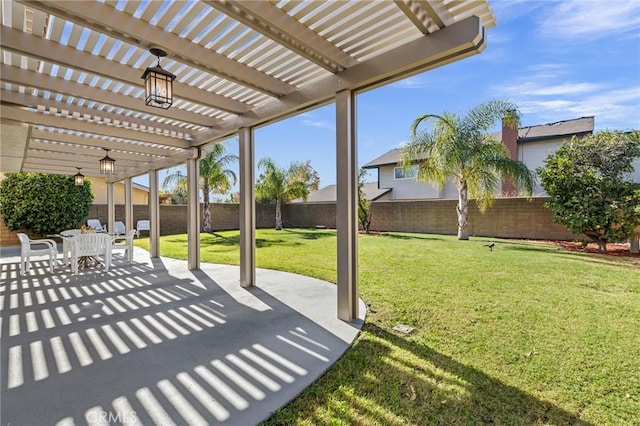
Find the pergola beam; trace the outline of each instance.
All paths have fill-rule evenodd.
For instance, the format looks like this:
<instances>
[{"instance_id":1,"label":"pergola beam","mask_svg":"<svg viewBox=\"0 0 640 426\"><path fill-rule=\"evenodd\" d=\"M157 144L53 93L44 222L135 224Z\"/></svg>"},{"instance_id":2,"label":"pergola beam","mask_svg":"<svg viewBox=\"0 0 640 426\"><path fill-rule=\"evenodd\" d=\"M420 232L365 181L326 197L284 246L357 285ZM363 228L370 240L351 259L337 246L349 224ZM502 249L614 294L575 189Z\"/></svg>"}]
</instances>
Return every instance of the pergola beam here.
<instances>
[{"instance_id":1,"label":"pergola beam","mask_svg":"<svg viewBox=\"0 0 640 426\"><path fill-rule=\"evenodd\" d=\"M330 72L335 73L356 65L358 61L279 8L269 1L229 0L224 1L214 0L208 0L204 2L223 12L227 15L304 57L319 66Z\"/></svg>"},{"instance_id":2,"label":"pergola beam","mask_svg":"<svg viewBox=\"0 0 640 426\"><path fill-rule=\"evenodd\" d=\"M81 136L73 134L44 130L40 129L36 126L32 128L30 147L35 148L42 144L39 140L59 143L59 146L69 145L73 146L105 148L139 155L146 154L157 156L165 156L174 154L179 151L158 147L149 146L138 144L134 145L116 140Z\"/></svg>"},{"instance_id":3,"label":"pergola beam","mask_svg":"<svg viewBox=\"0 0 640 426\"><path fill-rule=\"evenodd\" d=\"M105 151L93 149L66 146L58 148L49 144L40 143L31 145L28 150L28 155L29 159L35 158L46 159L61 159L68 158L69 154L78 156L79 161L95 164L105 156ZM146 163L162 157L150 157L148 156L127 154L123 155L116 151L110 151L109 156L118 162L119 165L124 165L132 167L137 165L142 162Z\"/></svg>"},{"instance_id":4,"label":"pergola beam","mask_svg":"<svg viewBox=\"0 0 640 426\"><path fill-rule=\"evenodd\" d=\"M393 0L398 7L416 27L420 31L424 34L427 35L436 31L445 26L444 24L438 15L428 2L424 1L408 0Z\"/></svg>"},{"instance_id":5,"label":"pergola beam","mask_svg":"<svg viewBox=\"0 0 640 426\"><path fill-rule=\"evenodd\" d=\"M117 62L108 60L71 47L62 45L56 42L22 32L3 25L0 35L2 48L41 60L46 60L51 57L56 57L58 64L78 71L82 71L120 82L140 89L144 88L141 70ZM250 109L250 105L219 95L201 90L174 80L174 89L181 99L201 104L205 104L218 109L236 114L245 112Z\"/></svg>"},{"instance_id":6,"label":"pergola beam","mask_svg":"<svg viewBox=\"0 0 640 426\"><path fill-rule=\"evenodd\" d=\"M0 108L0 114L5 119L29 123L33 125L40 125L82 132L97 134L102 134L109 133L112 137L117 138L146 142L152 144L158 144L180 148L188 148L190 145L188 141L182 139L172 138L160 135L155 135L143 132L110 126L103 124L98 124L60 116L38 112L2 105ZM107 131L105 127L109 128Z\"/></svg>"},{"instance_id":7,"label":"pergola beam","mask_svg":"<svg viewBox=\"0 0 640 426\"><path fill-rule=\"evenodd\" d=\"M347 89L358 92L375 88L449 63L481 52L485 46L485 34L478 17L472 16L462 21L369 60L335 75L330 76L271 102L256 108L251 113L227 120L217 128L204 131L195 136L192 146L197 146L224 138L234 134L242 127L255 127L274 120L288 117L306 110L332 102L337 91Z\"/></svg>"},{"instance_id":8,"label":"pergola beam","mask_svg":"<svg viewBox=\"0 0 640 426\"><path fill-rule=\"evenodd\" d=\"M98 110L84 106L62 102L62 103L52 98L46 98L4 89L0 89L0 97L3 103L35 108L39 107L45 107L52 111L67 111L72 110L74 114L77 114L82 117L90 117L97 122L109 122L127 128L143 129L151 134L168 135L175 137L187 139L191 138L189 129L156 121L151 121L131 116L125 116L116 113L103 110Z\"/></svg>"},{"instance_id":9,"label":"pergola beam","mask_svg":"<svg viewBox=\"0 0 640 426\"><path fill-rule=\"evenodd\" d=\"M30 158L25 161L25 165L33 166L34 165L68 167L70 172L75 171L75 167L78 166L89 170L94 169L97 171L99 167L98 163L100 158L96 157L96 158L87 157L79 154L72 154L45 152L39 153L30 152ZM120 159L116 161L117 167L120 168L132 168L140 164L130 161ZM113 157L111 151L108 156ZM153 162L150 161L145 164L150 164ZM76 165L72 167L71 168L71 164Z\"/></svg>"},{"instance_id":10,"label":"pergola beam","mask_svg":"<svg viewBox=\"0 0 640 426\"><path fill-rule=\"evenodd\" d=\"M116 174L109 178L109 180L116 181L122 180L126 178L140 175L146 173L150 170L158 170L173 167L184 162L189 159L198 158L199 152L199 148L190 148L162 158L156 159L147 163L141 163L136 167L130 168L125 172L117 171Z\"/></svg>"},{"instance_id":11,"label":"pergola beam","mask_svg":"<svg viewBox=\"0 0 640 426\"><path fill-rule=\"evenodd\" d=\"M138 99L134 106L131 97L63 79L8 65L2 64L0 68L0 75L3 82L11 83L29 88L35 88L59 94L85 99L92 99L98 102L127 110L133 110L145 114L171 120L179 121L205 127L211 127L221 122L216 119L181 109L162 110L162 109L145 106L143 99Z\"/></svg>"},{"instance_id":12,"label":"pergola beam","mask_svg":"<svg viewBox=\"0 0 640 426\"><path fill-rule=\"evenodd\" d=\"M128 14L120 12L113 7L95 2L82 1L78 2L48 1L33 0L23 1L26 5L54 14L70 21L108 35L123 42L145 48L160 46L172 57L179 58L179 61L190 66L213 74L274 97L280 96L293 91L295 87L248 66L189 41L155 26L135 18Z\"/></svg>"}]
</instances>

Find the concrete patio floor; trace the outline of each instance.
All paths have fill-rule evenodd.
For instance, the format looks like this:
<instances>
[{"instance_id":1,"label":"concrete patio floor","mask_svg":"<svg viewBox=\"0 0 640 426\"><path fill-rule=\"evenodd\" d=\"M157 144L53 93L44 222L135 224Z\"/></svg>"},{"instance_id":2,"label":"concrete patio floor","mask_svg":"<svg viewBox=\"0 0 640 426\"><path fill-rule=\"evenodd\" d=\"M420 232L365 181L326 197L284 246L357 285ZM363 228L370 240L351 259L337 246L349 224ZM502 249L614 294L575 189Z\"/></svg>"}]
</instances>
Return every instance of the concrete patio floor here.
<instances>
[{"instance_id":1,"label":"concrete patio floor","mask_svg":"<svg viewBox=\"0 0 640 426\"><path fill-rule=\"evenodd\" d=\"M256 424L299 394L333 364L351 344L364 322L365 305L360 301L361 319L350 324L337 320L336 285L303 276L267 270L257 270L258 288L240 289L238 267L202 263L200 271L188 271L186 262L166 258L150 259L148 252L135 247L133 263L125 263L118 255L108 273L99 268L82 270L77 277L60 264L52 275L44 259L33 262L31 273L19 277L19 249L4 247L0 253L1 425L139 424L152 425Z\"/></svg>"}]
</instances>

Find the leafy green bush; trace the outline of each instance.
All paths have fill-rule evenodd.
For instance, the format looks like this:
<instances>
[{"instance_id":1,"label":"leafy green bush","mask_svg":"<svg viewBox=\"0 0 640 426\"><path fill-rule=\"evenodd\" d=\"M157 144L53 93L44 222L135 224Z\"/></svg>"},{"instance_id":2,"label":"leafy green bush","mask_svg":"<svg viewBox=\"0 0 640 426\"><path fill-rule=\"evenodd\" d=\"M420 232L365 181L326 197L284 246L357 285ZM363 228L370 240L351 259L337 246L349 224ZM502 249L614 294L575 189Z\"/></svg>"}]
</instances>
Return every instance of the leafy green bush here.
<instances>
[{"instance_id":1,"label":"leafy green bush","mask_svg":"<svg viewBox=\"0 0 640 426\"><path fill-rule=\"evenodd\" d=\"M7 227L11 230L26 229L28 233L38 236L59 232L66 229L76 228L87 218L93 198L90 181L85 181L85 186L75 186L73 177L66 175L55 175L35 173L9 173L0 183L0 212Z\"/></svg>"},{"instance_id":2,"label":"leafy green bush","mask_svg":"<svg viewBox=\"0 0 640 426\"><path fill-rule=\"evenodd\" d=\"M629 175L633 170L633 159L640 157L640 132L601 131L580 139L573 137L570 142L565 142L556 152L545 160L545 167L538 169L543 186L550 198L546 204L554 213L554 221L564 225L575 234L582 234L598 244L601 251L606 251L607 241L625 241L633 235L634 230L640 223L640 187L631 180Z\"/></svg>"}]
</instances>

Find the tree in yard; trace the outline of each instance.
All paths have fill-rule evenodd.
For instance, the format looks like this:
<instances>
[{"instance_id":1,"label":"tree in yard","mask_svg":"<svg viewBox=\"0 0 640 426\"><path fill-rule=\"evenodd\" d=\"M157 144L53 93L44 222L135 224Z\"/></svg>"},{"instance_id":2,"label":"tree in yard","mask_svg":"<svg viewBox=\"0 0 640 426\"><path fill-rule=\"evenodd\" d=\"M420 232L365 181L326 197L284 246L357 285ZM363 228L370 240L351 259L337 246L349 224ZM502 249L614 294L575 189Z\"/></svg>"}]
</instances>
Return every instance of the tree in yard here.
<instances>
[{"instance_id":1,"label":"tree in yard","mask_svg":"<svg viewBox=\"0 0 640 426\"><path fill-rule=\"evenodd\" d=\"M511 180L527 196L532 193L535 179L533 174L522 162L512 159L504 145L487 133L500 119L507 125L517 127L519 123L519 114L515 105L507 101L494 100L475 107L463 117L456 114L446 112L442 115L428 114L417 117L411 126L411 142L402 149L401 158L403 168L417 166L417 180L434 183L440 188L452 178L458 191L457 222L459 240L468 240L468 197L475 198L480 211L484 212L493 203L496 193L503 178ZM418 131L419 124L429 121L433 124L425 130Z\"/></svg>"},{"instance_id":2,"label":"tree in yard","mask_svg":"<svg viewBox=\"0 0 640 426\"><path fill-rule=\"evenodd\" d=\"M203 195L203 232L212 232L210 206L210 194L226 194L233 186L238 181L235 172L228 167L238 161L238 156L231 154L226 154L226 147L221 143L212 146L211 150L201 159L199 168L201 187Z\"/></svg>"},{"instance_id":3,"label":"tree in yard","mask_svg":"<svg viewBox=\"0 0 640 426\"><path fill-rule=\"evenodd\" d=\"M0 183L0 211L7 227L11 230L25 229L29 233L39 237L78 227L86 220L93 198L90 181L85 181L84 186L75 186L73 176L33 173L8 173Z\"/></svg>"},{"instance_id":4,"label":"tree in yard","mask_svg":"<svg viewBox=\"0 0 640 426\"><path fill-rule=\"evenodd\" d=\"M181 169L176 171L168 174L163 181L162 186L164 189L168 189L169 197L171 204L182 204L186 203L187 199L187 179L185 175L183 175Z\"/></svg>"},{"instance_id":5,"label":"tree in yard","mask_svg":"<svg viewBox=\"0 0 640 426\"><path fill-rule=\"evenodd\" d=\"M543 187L551 199L545 205L554 212L554 220L564 225L575 234L582 234L598 244L599 251L606 251L607 241L623 241L632 236L636 227L640 225L640 187L629 179L628 174L633 171L633 159L640 157L640 131L626 133L618 131L601 131L578 139L574 137L570 142L566 142L552 155L545 160L545 167L538 169Z\"/></svg>"},{"instance_id":6,"label":"tree in yard","mask_svg":"<svg viewBox=\"0 0 640 426\"><path fill-rule=\"evenodd\" d=\"M371 203L365 196L363 188L365 183L366 174L366 170L360 169L358 177L358 217L359 223L362 228L366 234L370 233L371 220L372 216L371 207Z\"/></svg>"},{"instance_id":7,"label":"tree in yard","mask_svg":"<svg viewBox=\"0 0 640 426\"><path fill-rule=\"evenodd\" d=\"M275 219L276 224L275 229L282 230L282 221L281 208L282 204L287 203L297 198L302 198L306 201L310 192L317 189L319 184L319 177L317 173L311 166L309 161L304 163L296 162L292 162L287 170L277 166L271 158L265 157L258 162L258 168L262 171L256 184L256 190L258 201L266 203L275 203L276 208Z\"/></svg>"},{"instance_id":8,"label":"tree in yard","mask_svg":"<svg viewBox=\"0 0 640 426\"><path fill-rule=\"evenodd\" d=\"M221 143L214 144L200 160L199 165L199 183L203 196L203 223L202 230L210 233L212 229L210 207L210 198L211 194L226 194L235 184L237 180L235 172L228 167L239 160L235 154L227 154L225 145ZM180 194L186 194L187 188L187 180L185 175L184 177L179 169L177 172L167 175L163 182L163 187L174 186L174 191L182 201L185 197Z\"/></svg>"}]
</instances>

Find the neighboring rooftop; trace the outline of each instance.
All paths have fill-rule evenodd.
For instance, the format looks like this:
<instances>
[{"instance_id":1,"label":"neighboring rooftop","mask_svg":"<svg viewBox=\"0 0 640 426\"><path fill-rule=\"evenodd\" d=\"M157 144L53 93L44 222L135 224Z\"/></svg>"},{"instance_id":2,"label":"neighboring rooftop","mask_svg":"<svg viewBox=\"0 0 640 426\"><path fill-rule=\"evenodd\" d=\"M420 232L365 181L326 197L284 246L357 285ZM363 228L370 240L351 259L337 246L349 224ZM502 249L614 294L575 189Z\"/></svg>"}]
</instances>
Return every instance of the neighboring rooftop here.
<instances>
[{"instance_id":1,"label":"neighboring rooftop","mask_svg":"<svg viewBox=\"0 0 640 426\"><path fill-rule=\"evenodd\" d=\"M518 133L518 143L523 143L543 140L548 139L556 139L575 135L582 136L593 132L594 128L594 116L590 116L538 125L519 128ZM400 162L401 152L401 148L395 148L361 166L366 169L371 168L377 168L381 166L398 164ZM497 132L492 135L500 140L501 136L501 132Z\"/></svg>"},{"instance_id":2,"label":"neighboring rooftop","mask_svg":"<svg viewBox=\"0 0 640 426\"><path fill-rule=\"evenodd\" d=\"M362 168L375 168L386 165L393 165L397 164L400 160L401 150L400 148L395 148L376 158L363 165Z\"/></svg>"},{"instance_id":3,"label":"neighboring rooftop","mask_svg":"<svg viewBox=\"0 0 640 426\"><path fill-rule=\"evenodd\" d=\"M589 116L576 119L566 120L550 123L520 128L518 132L518 143L547 139L571 136L575 135L580 136L593 132L594 128L594 116Z\"/></svg>"},{"instance_id":4,"label":"neighboring rooftop","mask_svg":"<svg viewBox=\"0 0 640 426\"><path fill-rule=\"evenodd\" d=\"M332 184L319 189L310 193L307 202L314 203L327 203L336 202L337 198L337 192L336 185ZM390 189L379 189L376 182L364 183L363 190L366 200L373 201L392 190ZM292 200L292 203L300 203L305 202L301 199Z\"/></svg>"}]
</instances>

